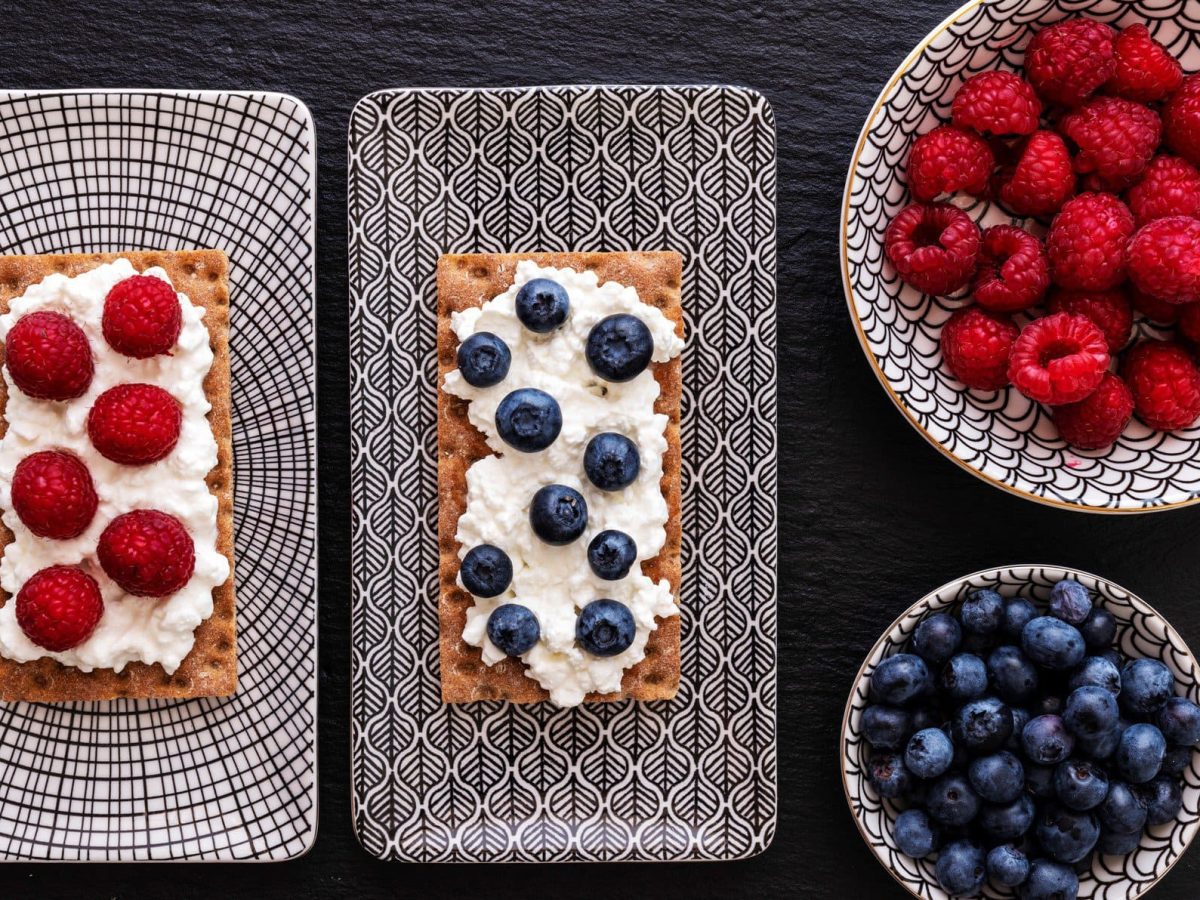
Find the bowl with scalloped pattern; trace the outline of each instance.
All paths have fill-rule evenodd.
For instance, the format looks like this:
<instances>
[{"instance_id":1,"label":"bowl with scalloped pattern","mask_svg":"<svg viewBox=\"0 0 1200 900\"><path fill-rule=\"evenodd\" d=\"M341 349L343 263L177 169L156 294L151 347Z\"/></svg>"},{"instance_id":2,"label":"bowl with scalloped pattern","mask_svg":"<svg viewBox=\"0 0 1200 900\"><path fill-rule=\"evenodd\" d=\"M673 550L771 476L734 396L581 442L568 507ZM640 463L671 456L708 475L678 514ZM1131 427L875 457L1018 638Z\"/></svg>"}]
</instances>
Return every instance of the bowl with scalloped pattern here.
<instances>
[{"instance_id":1,"label":"bowl with scalloped pattern","mask_svg":"<svg viewBox=\"0 0 1200 900\"><path fill-rule=\"evenodd\" d=\"M931 614L953 610L975 589L990 588L1007 597L1022 596L1045 608L1053 585L1064 578L1076 579L1089 589L1095 604L1111 612L1119 623L1115 645L1125 656L1160 659L1174 673L1176 693L1200 704L1200 666L1178 632L1147 602L1123 587L1089 573L1053 565L1013 565L976 572L938 587L904 612L875 643L858 672L844 712L840 751L843 784L850 811L864 840L879 861L906 890L923 900L951 900L938 884L934 869L935 856L918 861L901 853L891 831L902 806L878 796L866 777L870 749L862 733L862 715L868 704L869 676L882 659L904 651L918 623ZM1080 874L1079 900L1131 900L1144 894L1176 863L1200 829L1200 753L1193 753L1192 762L1183 775L1183 807L1176 821L1147 829L1137 850L1126 857L1094 855L1090 870ZM982 895L988 898L1012 898L1012 891L999 891L989 884Z\"/></svg>"},{"instance_id":2,"label":"bowl with scalloped pattern","mask_svg":"<svg viewBox=\"0 0 1200 900\"><path fill-rule=\"evenodd\" d=\"M1200 502L1200 426L1173 433L1155 432L1134 418L1117 443L1102 451L1072 449L1060 437L1046 410L1011 388L996 393L968 390L944 369L938 342L942 326L963 300L928 296L902 283L884 256L883 235L890 220L912 200L904 184L904 165L913 139L950 119L950 103L959 85L974 74L993 69L1019 71L1028 41L1035 31L1068 17L1088 16L1120 28L1142 22L1181 61L1186 72L1200 71L1200 0L974 0L950 16L923 40L890 78L868 116L853 155L845 189L841 233L842 274L851 317L866 357L886 392L916 430L953 462L994 486L1041 503L1088 512L1133 513L1168 509ZM956 199L980 225L1021 222L991 203ZM1142 335L1165 337L1154 324L1139 319L1134 328Z\"/></svg>"}]
</instances>

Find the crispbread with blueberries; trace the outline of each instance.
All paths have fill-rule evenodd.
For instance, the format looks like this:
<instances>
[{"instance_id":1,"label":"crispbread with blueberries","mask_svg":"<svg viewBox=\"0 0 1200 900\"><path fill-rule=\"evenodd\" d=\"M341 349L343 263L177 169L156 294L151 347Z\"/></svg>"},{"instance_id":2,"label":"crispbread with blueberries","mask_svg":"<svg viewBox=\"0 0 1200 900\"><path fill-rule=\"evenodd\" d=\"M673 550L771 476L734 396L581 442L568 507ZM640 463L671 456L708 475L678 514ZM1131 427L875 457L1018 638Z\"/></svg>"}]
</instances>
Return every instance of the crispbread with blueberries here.
<instances>
[{"instance_id":1,"label":"crispbread with blueberries","mask_svg":"<svg viewBox=\"0 0 1200 900\"><path fill-rule=\"evenodd\" d=\"M458 522L467 507L467 468L492 452L481 433L468 420L468 403L442 389L443 378L457 367L458 338L451 327L451 314L482 305L511 287L519 261L530 260L541 266L595 272L601 283L611 281L635 288L641 301L660 310L683 333L681 296L682 258L675 252L620 252L604 253L474 254L442 256L438 262L438 436L440 595L439 610L442 699L449 704L495 699L527 704L548 699L548 693L524 673L522 661L509 657L489 667L483 663L480 649L464 642L462 635L467 613L473 602L471 594L459 587ZM660 388L653 411L668 417L661 489L668 508L665 545L657 556L642 563L642 572L653 580L665 580L678 602L681 566L680 407L683 371L679 355L666 362L649 365ZM677 692L680 669L680 619L673 616L659 619L646 644L645 659L623 672L621 692L587 695L585 702L670 699ZM545 314L553 321L556 311L550 308Z\"/></svg>"}]
</instances>

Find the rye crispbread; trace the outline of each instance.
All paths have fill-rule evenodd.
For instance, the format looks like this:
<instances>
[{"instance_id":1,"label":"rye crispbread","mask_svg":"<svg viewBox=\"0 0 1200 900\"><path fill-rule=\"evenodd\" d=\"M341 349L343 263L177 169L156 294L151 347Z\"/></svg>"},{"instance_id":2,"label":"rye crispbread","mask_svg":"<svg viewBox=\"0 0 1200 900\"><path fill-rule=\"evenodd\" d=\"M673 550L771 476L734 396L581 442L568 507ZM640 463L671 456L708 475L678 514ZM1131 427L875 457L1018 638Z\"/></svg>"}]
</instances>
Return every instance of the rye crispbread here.
<instances>
[{"instance_id":1,"label":"rye crispbread","mask_svg":"<svg viewBox=\"0 0 1200 900\"><path fill-rule=\"evenodd\" d=\"M455 584L459 568L457 524L467 505L466 472L472 463L491 453L482 434L469 422L466 401L442 391L443 377L455 368L458 341L450 325L451 313L484 303L512 286L518 261L531 260L542 266L595 271L601 283L612 281L636 288L641 301L656 307L675 323L678 335L684 335L681 296L682 257L676 252L620 252L444 255L438 260L438 438L440 590L439 614L442 697L447 704L496 699L525 704L548 699L548 693L524 673L524 663L510 658L490 667L483 663L480 650L461 640L467 610L473 603L471 595ZM668 362L651 364L661 390L654 410L669 417L666 433L668 449L664 457L661 487L669 509L664 548L655 558L642 562L643 573L656 580L667 579L678 603L681 569L680 407L682 383L682 360L677 356ZM676 695L680 674L680 619L675 616L661 620L647 643L645 659L625 672L620 693L588 695L587 702L670 699Z\"/></svg>"},{"instance_id":2,"label":"rye crispbread","mask_svg":"<svg viewBox=\"0 0 1200 900\"><path fill-rule=\"evenodd\" d=\"M230 388L228 260L224 252L217 250L147 251L116 253L20 256L0 256L0 314L7 313L10 301L23 294L27 287L58 271L70 277L120 258L128 259L139 273L157 265L166 271L177 290L203 309L215 359L203 386L213 409L208 416L218 446L218 463L206 479L210 490L218 500L218 550L230 560L231 576L213 591L214 613L195 630L195 646L174 674L168 676L160 664L131 663L118 673L108 669L85 672L45 658L22 664L0 657L0 701L54 702L127 698L185 698L231 695L237 687L235 605L233 566L233 489ZM7 404L6 383L0 378L0 437L8 428L3 414ZM11 531L0 522L0 554L14 538ZM0 607L11 599L0 592Z\"/></svg>"}]
</instances>

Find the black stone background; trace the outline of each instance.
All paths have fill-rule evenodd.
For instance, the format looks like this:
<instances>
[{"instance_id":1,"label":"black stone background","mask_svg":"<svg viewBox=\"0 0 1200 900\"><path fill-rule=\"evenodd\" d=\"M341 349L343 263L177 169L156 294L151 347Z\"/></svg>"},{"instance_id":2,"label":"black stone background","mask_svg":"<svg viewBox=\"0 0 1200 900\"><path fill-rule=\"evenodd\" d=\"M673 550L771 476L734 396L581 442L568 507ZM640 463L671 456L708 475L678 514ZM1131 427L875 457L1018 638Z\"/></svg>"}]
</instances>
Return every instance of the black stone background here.
<instances>
[{"instance_id":1,"label":"black stone background","mask_svg":"<svg viewBox=\"0 0 1200 900\"><path fill-rule=\"evenodd\" d=\"M1198 648L1196 538L1200 508L1132 518L1094 517L1041 507L987 486L942 458L896 413L862 357L846 313L838 266L837 221L846 167L859 129L878 91L911 48L953 9L954 0L801 0L689 3L529 0L524 2L232 3L73 4L62 0L9 0L0 7L0 86L7 88L155 88L269 89L299 96L315 116L319 152L318 259L320 502L320 826L315 846L302 860L270 865L0 865L0 897L471 897L591 896L888 898L905 896L861 843L843 800L836 755L841 714L854 672L881 630L909 603L951 578L994 564L1051 561L1098 571L1145 596ZM358 97L381 87L628 83L736 83L760 89L775 106L779 143L780 611L779 738L780 812L775 845L760 858L731 864L492 867L383 865L362 852L352 834L349 803L349 462L345 162L347 116ZM1197 897L1200 854L1193 852L1155 891L1156 900Z\"/></svg>"}]
</instances>

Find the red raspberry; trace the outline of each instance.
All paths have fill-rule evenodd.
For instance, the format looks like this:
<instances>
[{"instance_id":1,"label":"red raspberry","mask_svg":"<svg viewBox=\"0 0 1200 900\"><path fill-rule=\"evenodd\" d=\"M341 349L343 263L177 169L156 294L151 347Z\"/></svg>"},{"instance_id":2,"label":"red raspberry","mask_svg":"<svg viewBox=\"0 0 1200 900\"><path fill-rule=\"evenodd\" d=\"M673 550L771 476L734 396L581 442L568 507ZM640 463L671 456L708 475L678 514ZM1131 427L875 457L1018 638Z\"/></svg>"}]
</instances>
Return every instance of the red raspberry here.
<instances>
[{"instance_id":1,"label":"red raspberry","mask_svg":"<svg viewBox=\"0 0 1200 900\"><path fill-rule=\"evenodd\" d=\"M1008 316L1000 315L973 306L957 310L943 326L940 341L943 358L950 373L969 388L981 390L999 390L1008 384L1008 362L1011 349L1019 333L1019 329Z\"/></svg>"},{"instance_id":2,"label":"red raspberry","mask_svg":"<svg viewBox=\"0 0 1200 900\"><path fill-rule=\"evenodd\" d=\"M1178 215L1200 217L1200 170L1181 158L1167 155L1161 155L1154 158L1144 172L1139 182L1129 190L1126 199L1139 227L1155 219Z\"/></svg>"},{"instance_id":3,"label":"red raspberry","mask_svg":"<svg viewBox=\"0 0 1200 900\"><path fill-rule=\"evenodd\" d=\"M900 211L885 231L885 253L903 281L922 292L937 295L951 294L966 285L974 272L980 250L980 230L965 212L947 203L929 205L913 204Z\"/></svg>"},{"instance_id":4,"label":"red raspberry","mask_svg":"<svg viewBox=\"0 0 1200 900\"><path fill-rule=\"evenodd\" d=\"M1116 64L1114 73L1104 87L1113 95L1144 103L1161 101L1179 86L1183 78L1181 65L1151 34L1145 24L1134 24L1123 29L1114 42Z\"/></svg>"},{"instance_id":5,"label":"red raspberry","mask_svg":"<svg viewBox=\"0 0 1200 900\"><path fill-rule=\"evenodd\" d=\"M1175 307L1179 314L1178 319L1179 331L1185 338L1195 344L1200 344L1200 303L1193 303Z\"/></svg>"},{"instance_id":6,"label":"red raspberry","mask_svg":"<svg viewBox=\"0 0 1200 900\"><path fill-rule=\"evenodd\" d=\"M1200 73L1186 77L1181 86L1166 102L1162 113L1166 144L1177 154L1183 157L1194 165L1200 166Z\"/></svg>"},{"instance_id":7,"label":"red raspberry","mask_svg":"<svg viewBox=\"0 0 1200 900\"><path fill-rule=\"evenodd\" d=\"M973 284L972 292L977 304L989 310L999 312L1013 312L1034 306L1041 300L1050 284L1049 264L1042 243L1032 235L1016 226L998 225L987 229L983 235L980 265Z\"/></svg>"},{"instance_id":8,"label":"red raspberry","mask_svg":"<svg viewBox=\"0 0 1200 900\"><path fill-rule=\"evenodd\" d=\"M63 565L56 565L40 570L28 579L17 594L15 614L18 624L27 637L35 644L50 652L62 652L78 646L90 637L102 617L104 607L99 587L94 578L76 567Z\"/></svg>"},{"instance_id":9,"label":"red raspberry","mask_svg":"<svg viewBox=\"0 0 1200 900\"><path fill-rule=\"evenodd\" d=\"M1169 325L1175 323L1182 307L1153 297L1140 290L1134 285L1127 285L1135 309L1148 319L1156 323Z\"/></svg>"},{"instance_id":10,"label":"red raspberry","mask_svg":"<svg viewBox=\"0 0 1200 900\"><path fill-rule=\"evenodd\" d=\"M993 154L989 146L978 136L951 126L943 126L919 137L911 149L907 167L908 185L915 199L924 202L932 201L941 194L962 191L979 197L986 192L994 164Z\"/></svg>"},{"instance_id":11,"label":"red raspberry","mask_svg":"<svg viewBox=\"0 0 1200 900\"><path fill-rule=\"evenodd\" d=\"M90 345L84 332L67 316L50 311L35 311L21 317L9 331L6 344L6 363L13 382L29 397L50 400L68 400L82 396L90 385L95 369Z\"/></svg>"},{"instance_id":12,"label":"red raspberry","mask_svg":"<svg viewBox=\"0 0 1200 900\"><path fill-rule=\"evenodd\" d=\"M11 487L12 505L24 525L34 534L44 538L64 540L76 537L83 533L91 523L98 505L98 499L87 465L74 455L54 450L35 452L21 460L14 470Z\"/></svg>"},{"instance_id":13,"label":"red raspberry","mask_svg":"<svg viewBox=\"0 0 1200 900\"><path fill-rule=\"evenodd\" d=\"M1050 405L1058 405L1078 402L1090 394L1099 384L1107 370L1110 358L1104 335L1098 327L1087 318L1066 313L1055 313L1027 324L1014 344L1009 365L1009 378L1021 393L1036 401Z\"/></svg>"},{"instance_id":14,"label":"red raspberry","mask_svg":"<svg viewBox=\"0 0 1200 900\"><path fill-rule=\"evenodd\" d=\"M194 546L191 536L176 518L157 510L138 509L114 518L101 534L97 549L98 559L106 574L126 593L138 596L161 597L174 593L186 585L194 570Z\"/></svg>"},{"instance_id":15,"label":"red raspberry","mask_svg":"<svg viewBox=\"0 0 1200 900\"><path fill-rule=\"evenodd\" d=\"M163 280L152 276L134 275L120 282L111 289L105 300L102 321L102 329L105 338L113 349L126 356L142 359L170 352L179 337L182 325L181 305L173 288Z\"/></svg>"},{"instance_id":16,"label":"red raspberry","mask_svg":"<svg viewBox=\"0 0 1200 900\"><path fill-rule=\"evenodd\" d=\"M1020 216L1046 216L1057 212L1074 191L1076 178L1068 148L1060 136L1050 131L1038 131L1014 150L1014 160L1004 162L992 181L992 192L1001 204L1013 213Z\"/></svg>"},{"instance_id":17,"label":"red raspberry","mask_svg":"<svg viewBox=\"0 0 1200 900\"><path fill-rule=\"evenodd\" d=\"M1134 405L1132 394L1120 377L1112 373L1105 373L1101 383L1093 393L1079 402L1055 407L1052 411L1052 418L1058 428L1061 437L1069 444L1080 449L1094 450L1106 448L1117 440L1132 417Z\"/></svg>"},{"instance_id":18,"label":"red raspberry","mask_svg":"<svg viewBox=\"0 0 1200 900\"><path fill-rule=\"evenodd\" d=\"M1200 220L1181 216L1153 220L1140 229L1128 246L1128 268L1131 279L1139 289L1161 300L1179 304L1200 301Z\"/></svg>"},{"instance_id":19,"label":"red raspberry","mask_svg":"<svg viewBox=\"0 0 1200 900\"><path fill-rule=\"evenodd\" d=\"M1150 340L1136 345L1126 356L1123 367L1123 374L1133 396L1136 414L1151 428L1161 431L1173 431L1189 427L1200 417L1200 373L1186 349L1176 343Z\"/></svg>"},{"instance_id":20,"label":"red raspberry","mask_svg":"<svg viewBox=\"0 0 1200 900\"><path fill-rule=\"evenodd\" d=\"M127 465L144 465L163 459L173 450L179 438L182 416L180 404L164 389L148 384L121 384L107 390L97 398L88 416L87 425L89 436L93 444L102 455L115 462Z\"/></svg>"},{"instance_id":21,"label":"red raspberry","mask_svg":"<svg viewBox=\"0 0 1200 900\"><path fill-rule=\"evenodd\" d=\"M1027 77L1042 98L1049 103L1070 107L1079 105L1111 78L1116 68L1114 44L1116 33L1110 26L1090 19L1078 18L1059 22L1036 33L1027 47L1024 63Z\"/></svg>"},{"instance_id":22,"label":"red raspberry","mask_svg":"<svg viewBox=\"0 0 1200 900\"><path fill-rule=\"evenodd\" d=\"M997 136L1028 135L1037 130L1042 110L1042 105L1031 84L1013 73L1002 71L986 71L969 78L956 92L952 106L953 125L983 134Z\"/></svg>"},{"instance_id":23,"label":"red raspberry","mask_svg":"<svg viewBox=\"0 0 1200 900\"><path fill-rule=\"evenodd\" d=\"M1065 117L1060 124L1061 131L1079 148L1074 160L1075 172L1085 176L1095 175L1107 188L1122 190L1135 182L1153 156L1161 138L1162 126L1158 115L1146 106L1116 97L1099 97L1089 101Z\"/></svg>"},{"instance_id":24,"label":"red raspberry","mask_svg":"<svg viewBox=\"0 0 1200 900\"><path fill-rule=\"evenodd\" d=\"M1100 328L1105 337L1109 353L1114 355L1128 343L1132 333L1133 315L1132 302L1122 289L1105 291L1072 291L1056 290L1051 296L1048 307L1051 312L1065 312L1086 317Z\"/></svg>"},{"instance_id":25,"label":"red raspberry","mask_svg":"<svg viewBox=\"0 0 1200 900\"><path fill-rule=\"evenodd\" d=\"M1047 248L1053 280L1062 288L1086 290L1107 290L1120 284L1126 276L1126 251L1134 231L1133 216L1122 202L1111 194L1083 193L1067 202L1052 222L1047 239Z\"/></svg>"}]
</instances>

